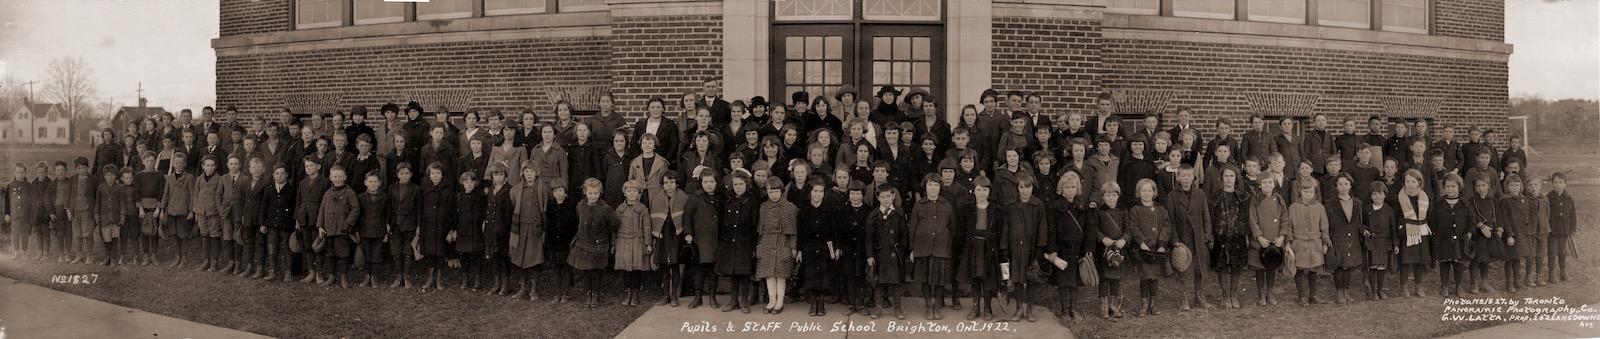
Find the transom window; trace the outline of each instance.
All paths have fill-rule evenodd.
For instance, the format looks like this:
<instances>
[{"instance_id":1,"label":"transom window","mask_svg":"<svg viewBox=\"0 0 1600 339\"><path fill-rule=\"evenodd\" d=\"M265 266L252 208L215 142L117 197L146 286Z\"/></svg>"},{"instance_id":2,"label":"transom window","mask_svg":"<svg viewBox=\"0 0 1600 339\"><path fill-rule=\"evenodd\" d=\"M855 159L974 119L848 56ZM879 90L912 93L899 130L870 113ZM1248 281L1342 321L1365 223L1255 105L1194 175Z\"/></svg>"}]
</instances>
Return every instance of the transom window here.
<instances>
[{"instance_id":1,"label":"transom window","mask_svg":"<svg viewBox=\"0 0 1600 339\"><path fill-rule=\"evenodd\" d=\"M1429 25L1431 18L1430 0L1114 0L1108 2L1106 12L1119 14L1152 15L1229 20L1240 20L1353 28L1420 34L1429 34Z\"/></svg>"},{"instance_id":2,"label":"transom window","mask_svg":"<svg viewBox=\"0 0 1600 339\"><path fill-rule=\"evenodd\" d=\"M774 17L776 21L843 21L857 19L880 21L940 21L943 17L944 0L774 0Z\"/></svg>"},{"instance_id":3,"label":"transom window","mask_svg":"<svg viewBox=\"0 0 1600 339\"><path fill-rule=\"evenodd\" d=\"M294 29L307 29L416 21L437 20L560 12L606 11L608 7L605 0L431 0L427 2L391 2L383 0L294 0Z\"/></svg>"}]
</instances>

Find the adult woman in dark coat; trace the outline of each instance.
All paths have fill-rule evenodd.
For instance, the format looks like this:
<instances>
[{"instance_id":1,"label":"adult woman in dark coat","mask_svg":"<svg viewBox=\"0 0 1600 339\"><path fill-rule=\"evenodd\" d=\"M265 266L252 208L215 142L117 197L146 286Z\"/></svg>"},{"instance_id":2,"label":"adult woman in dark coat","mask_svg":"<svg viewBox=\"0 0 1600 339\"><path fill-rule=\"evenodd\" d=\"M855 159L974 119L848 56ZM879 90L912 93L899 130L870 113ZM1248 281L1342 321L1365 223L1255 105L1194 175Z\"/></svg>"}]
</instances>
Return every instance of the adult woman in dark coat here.
<instances>
[{"instance_id":1,"label":"adult woman in dark coat","mask_svg":"<svg viewBox=\"0 0 1600 339\"><path fill-rule=\"evenodd\" d=\"M675 122L663 116L665 105L664 100L659 97L652 97L647 104L647 116L634 124L631 140L640 140L645 134L653 134L657 136L657 142L656 153L668 159L674 160L678 159L678 151L680 147L679 135L681 131ZM634 152L638 154L638 147L634 145Z\"/></svg>"},{"instance_id":2,"label":"adult woman in dark coat","mask_svg":"<svg viewBox=\"0 0 1600 339\"><path fill-rule=\"evenodd\" d=\"M688 197L684 205L682 217L685 241L688 248L688 256L680 258L687 267L686 272L691 287L696 295L687 307L696 308L709 299L711 309L721 308L715 297L718 279L714 267L717 257L719 238L718 234L720 209L723 198L718 189L716 173L702 173L695 179L701 183L699 192L686 192Z\"/></svg>"},{"instance_id":3,"label":"adult woman in dark coat","mask_svg":"<svg viewBox=\"0 0 1600 339\"><path fill-rule=\"evenodd\" d=\"M909 233L906 214L900 211L898 204L902 201L897 190L890 188L876 192L877 206L868 216L868 233L866 249L872 255L867 260L868 277L876 277L877 296L874 300L875 309L871 317L876 318L881 317L885 302L893 307L896 319L904 319L905 315L901 306L900 298L902 294L900 289L906 269L905 259L909 248Z\"/></svg>"},{"instance_id":4,"label":"adult woman in dark coat","mask_svg":"<svg viewBox=\"0 0 1600 339\"><path fill-rule=\"evenodd\" d=\"M729 181L729 196L719 209L718 224L715 238L705 241L716 241L714 270L716 274L730 277L731 289L730 301L722 310L726 312L738 309L745 313L750 313L750 294L754 292L750 285L751 281L750 277L754 272L754 260L757 237L757 223L761 203L753 192L755 188L749 177L740 172L735 172ZM711 294L712 304L716 303L714 294ZM716 284L714 279L708 286ZM697 225L696 229L703 228Z\"/></svg>"},{"instance_id":5,"label":"adult woman in dark coat","mask_svg":"<svg viewBox=\"0 0 1600 339\"><path fill-rule=\"evenodd\" d=\"M422 209L420 217L420 229L415 240L419 243L420 250L427 260L426 264L429 269L428 278L422 286L422 290L435 289L443 289L442 273L444 268L443 261L445 256L450 254L451 249L447 248L446 241L447 234L454 230L454 218L458 215L455 206L455 184L443 178L444 165L438 161L429 165L427 170L429 178L424 180L420 201Z\"/></svg>"},{"instance_id":6,"label":"adult woman in dark coat","mask_svg":"<svg viewBox=\"0 0 1600 339\"><path fill-rule=\"evenodd\" d=\"M1447 173L1440 183L1439 191L1441 195L1433 205L1428 217L1430 227L1435 234L1430 243L1433 258L1439 266L1441 296L1461 298L1460 291L1466 264L1470 263L1472 258L1467 255L1467 249L1470 245L1470 236L1474 229L1471 217L1472 213L1467 203L1460 198L1461 178L1454 173Z\"/></svg>"},{"instance_id":7,"label":"adult woman in dark coat","mask_svg":"<svg viewBox=\"0 0 1600 339\"><path fill-rule=\"evenodd\" d=\"M1081 259L1093 245L1089 236L1092 232L1087 219L1090 215L1086 205L1076 203L1082 191L1081 179L1076 172L1064 172L1056 184L1057 198L1051 201L1046 209L1049 239L1043 250L1047 258L1046 262L1051 264L1046 270L1052 273L1053 282L1057 289L1056 305L1052 312L1058 317L1073 320L1077 320L1077 314L1074 309L1075 297L1078 287L1083 286L1077 265Z\"/></svg>"},{"instance_id":8,"label":"adult woman in dark coat","mask_svg":"<svg viewBox=\"0 0 1600 339\"><path fill-rule=\"evenodd\" d=\"M807 183L808 199L797 207L795 223L800 254L802 289L808 293L811 306L810 316L820 316L825 314L824 304L826 300L825 294L830 292L831 275L837 274L835 265L838 258L835 243L839 221L836 215L838 208L835 201L827 197L827 185L823 180L814 178Z\"/></svg>"},{"instance_id":9,"label":"adult woman in dark coat","mask_svg":"<svg viewBox=\"0 0 1600 339\"><path fill-rule=\"evenodd\" d=\"M556 297L551 300L555 303L566 303L569 299L568 291L573 282L573 267L567 263L573 240L576 236L578 220L577 209L577 199L568 196L565 181L550 181L550 198L546 204L544 218L545 216L544 259L549 271L554 271L555 279Z\"/></svg>"},{"instance_id":10,"label":"adult woman in dark coat","mask_svg":"<svg viewBox=\"0 0 1600 339\"><path fill-rule=\"evenodd\" d=\"M990 195L992 184L987 177L978 177L974 183L972 200L963 200L955 209L955 226L966 230L966 238L958 256L962 257L955 268L955 281L967 287L973 294L973 312L966 314L966 320L982 317L986 320L994 320L994 305L990 299L1000 288L1000 262L1005 261L1000 254L1000 234L1005 226L1002 208Z\"/></svg>"}]
</instances>

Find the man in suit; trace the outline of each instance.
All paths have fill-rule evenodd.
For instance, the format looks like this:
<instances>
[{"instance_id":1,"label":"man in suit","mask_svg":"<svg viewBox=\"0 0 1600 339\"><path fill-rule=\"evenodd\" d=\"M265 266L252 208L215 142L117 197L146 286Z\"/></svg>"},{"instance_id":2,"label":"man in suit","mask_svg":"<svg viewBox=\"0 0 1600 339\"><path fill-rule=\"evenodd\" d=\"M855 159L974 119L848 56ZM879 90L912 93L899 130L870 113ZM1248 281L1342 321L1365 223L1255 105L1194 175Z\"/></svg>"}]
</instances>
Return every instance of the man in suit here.
<instances>
[{"instance_id":1,"label":"man in suit","mask_svg":"<svg viewBox=\"0 0 1600 339\"><path fill-rule=\"evenodd\" d=\"M713 127L708 129L714 131L720 129L731 121L731 107L729 103L722 98L721 78L710 77L705 79L703 92L700 96L702 101L710 110ZM603 142L609 143L610 139Z\"/></svg>"}]
</instances>

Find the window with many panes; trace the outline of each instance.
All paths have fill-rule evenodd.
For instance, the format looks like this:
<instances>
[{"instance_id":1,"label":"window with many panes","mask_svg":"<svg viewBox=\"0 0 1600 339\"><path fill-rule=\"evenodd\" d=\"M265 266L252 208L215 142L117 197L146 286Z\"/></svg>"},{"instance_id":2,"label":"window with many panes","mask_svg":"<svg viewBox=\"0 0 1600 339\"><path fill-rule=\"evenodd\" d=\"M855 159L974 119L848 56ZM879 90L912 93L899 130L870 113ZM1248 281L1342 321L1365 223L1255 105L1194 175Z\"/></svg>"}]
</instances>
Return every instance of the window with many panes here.
<instances>
[{"instance_id":1,"label":"window with many panes","mask_svg":"<svg viewBox=\"0 0 1600 339\"><path fill-rule=\"evenodd\" d=\"M1231 20L1235 18L1236 4L1237 0L1184 0L1173 2L1173 15L1180 17L1188 17Z\"/></svg>"},{"instance_id":2,"label":"window with many panes","mask_svg":"<svg viewBox=\"0 0 1600 339\"><path fill-rule=\"evenodd\" d=\"M844 49L842 36L825 36L790 36L785 38L785 75L784 98L790 98L795 93L803 90L813 97L821 95L831 97L844 82Z\"/></svg>"},{"instance_id":3,"label":"window with many panes","mask_svg":"<svg viewBox=\"0 0 1600 339\"><path fill-rule=\"evenodd\" d=\"M1107 12L1126 14L1157 15L1160 14L1161 0L1116 0L1107 2Z\"/></svg>"},{"instance_id":4,"label":"window with many panes","mask_svg":"<svg viewBox=\"0 0 1600 339\"><path fill-rule=\"evenodd\" d=\"M406 3L400 2L391 2L383 0L354 0L354 24L359 25L384 23L401 22L405 20Z\"/></svg>"},{"instance_id":5,"label":"window with many panes","mask_svg":"<svg viewBox=\"0 0 1600 339\"><path fill-rule=\"evenodd\" d=\"M1318 0L1317 7L1318 25L1366 29L1371 28L1371 0Z\"/></svg>"},{"instance_id":6,"label":"window with many panes","mask_svg":"<svg viewBox=\"0 0 1600 339\"><path fill-rule=\"evenodd\" d=\"M931 91L932 58L930 48L931 38L906 36L882 37L873 37L872 49L872 93L876 93L882 86L891 85L907 94L912 89L921 89L925 91Z\"/></svg>"},{"instance_id":7,"label":"window with many panes","mask_svg":"<svg viewBox=\"0 0 1600 339\"><path fill-rule=\"evenodd\" d=\"M295 19L295 28L300 29L306 29L332 27L343 25L342 17L344 0L296 0L295 5L296 12Z\"/></svg>"},{"instance_id":8,"label":"window with many panes","mask_svg":"<svg viewBox=\"0 0 1600 339\"><path fill-rule=\"evenodd\" d=\"M1247 10L1248 16L1248 20L1255 21L1301 24L1306 23L1306 0L1248 0L1248 5Z\"/></svg>"},{"instance_id":9,"label":"window with many panes","mask_svg":"<svg viewBox=\"0 0 1600 339\"><path fill-rule=\"evenodd\" d=\"M1425 34L1429 32L1428 25L1429 17L1428 0L1382 0L1382 29L1386 31Z\"/></svg>"}]
</instances>

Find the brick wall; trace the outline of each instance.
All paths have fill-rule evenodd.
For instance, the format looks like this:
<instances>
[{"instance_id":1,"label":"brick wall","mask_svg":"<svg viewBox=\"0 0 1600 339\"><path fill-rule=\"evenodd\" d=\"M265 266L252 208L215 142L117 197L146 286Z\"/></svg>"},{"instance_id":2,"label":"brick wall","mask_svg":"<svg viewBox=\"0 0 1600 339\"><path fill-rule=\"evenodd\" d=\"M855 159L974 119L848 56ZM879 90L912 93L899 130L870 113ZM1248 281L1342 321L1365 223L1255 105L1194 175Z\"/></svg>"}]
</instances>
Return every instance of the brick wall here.
<instances>
[{"instance_id":1,"label":"brick wall","mask_svg":"<svg viewBox=\"0 0 1600 339\"><path fill-rule=\"evenodd\" d=\"M1123 95L1122 101L1162 96L1166 111L1181 105L1195 108L1199 124L1209 129L1219 117L1234 123L1236 133L1243 132L1238 123L1262 107L1272 110L1293 110L1303 114L1324 113L1334 120L1401 114L1433 117L1436 124L1456 126L1463 138L1466 126L1483 126L1502 132L1506 130L1508 109L1507 64L1503 62L1315 49L1203 43L1106 39L1101 54L1103 61L1102 87ZM1492 140L1503 145L1506 134L1500 132ZM1270 116L1281 112L1263 112Z\"/></svg>"},{"instance_id":2,"label":"brick wall","mask_svg":"<svg viewBox=\"0 0 1600 339\"><path fill-rule=\"evenodd\" d=\"M1504 19L1505 7L1504 0L1442 0L1433 2L1435 7L1433 32L1437 35L1498 41L1503 41L1505 26Z\"/></svg>"},{"instance_id":3,"label":"brick wall","mask_svg":"<svg viewBox=\"0 0 1600 339\"><path fill-rule=\"evenodd\" d=\"M220 0L219 21L220 35L224 36L283 31L288 31L292 29L293 21L292 10L292 0Z\"/></svg>"},{"instance_id":4,"label":"brick wall","mask_svg":"<svg viewBox=\"0 0 1600 339\"><path fill-rule=\"evenodd\" d=\"M1094 110L1095 98L1101 91L1101 27L1099 21L1020 17L994 17L992 26L993 38L992 71L994 88L1002 92L1014 90L1040 93L1046 107L1053 112L1076 111L1087 114ZM962 93L963 97L953 103L951 109L957 109L976 100L979 93Z\"/></svg>"},{"instance_id":5,"label":"brick wall","mask_svg":"<svg viewBox=\"0 0 1600 339\"><path fill-rule=\"evenodd\" d=\"M610 39L611 83L619 112L631 117L645 116L647 100L654 96L662 96L668 103L668 112L673 112L674 98L687 91L699 92L706 77L721 76L722 64L722 15L675 15L671 16L612 16L611 21L612 29Z\"/></svg>"},{"instance_id":6,"label":"brick wall","mask_svg":"<svg viewBox=\"0 0 1600 339\"><path fill-rule=\"evenodd\" d=\"M385 102L404 103L420 93L455 93L461 96L451 111L474 109L520 110L530 106L544 115L552 115L554 98L576 92L592 92L609 86L611 81L606 71L611 48L604 37L467 42L354 48L336 48L310 51L217 57L217 101L221 105L237 105L242 113L253 114L276 112L290 101L314 101L312 106L333 107L345 112L353 105L364 105L373 111ZM418 99L430 112L442 103L437 100Z\"/></svg>"}]
</instances>

